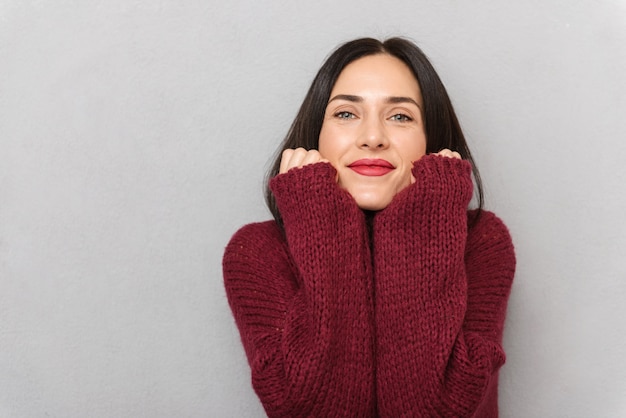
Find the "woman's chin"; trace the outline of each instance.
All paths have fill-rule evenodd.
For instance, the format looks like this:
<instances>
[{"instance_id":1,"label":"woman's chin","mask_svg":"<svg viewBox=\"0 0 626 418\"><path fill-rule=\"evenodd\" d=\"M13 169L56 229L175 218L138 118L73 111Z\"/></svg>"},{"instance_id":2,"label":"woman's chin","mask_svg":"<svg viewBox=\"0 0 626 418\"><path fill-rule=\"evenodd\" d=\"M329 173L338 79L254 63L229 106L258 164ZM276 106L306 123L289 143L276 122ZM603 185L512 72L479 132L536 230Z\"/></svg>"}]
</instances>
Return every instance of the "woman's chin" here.
<instances>
[{"instance_id":1,"label":"woman's chin","mask_svg":"<svg viewBox=\"0 0 626 418\"><path fill-rule=\"evenodd\" d=\"M390 198L378 196L352 196L354 197L358 207L363 210L374 211L379 211L385 209L390 203L392 199Z\"/></svg>"},{"instance_id":2,"label":"woman's chin","mask_svg":"<svg viewBox=\"0 0 626 418\"><path fill-rule=\"evenodd\" d=\"M385 180L385 179L378 177L370 181L345 181L340 177L338 182L339 186L348 192L354 199L358 207L363 210L372 211L379 211L385 209L393 200L396 194L403 190L411 184L409 177L405 182L400 182L393 178ZM350 177L348 180L352 180Z\"/></svg>"}]
</instances>

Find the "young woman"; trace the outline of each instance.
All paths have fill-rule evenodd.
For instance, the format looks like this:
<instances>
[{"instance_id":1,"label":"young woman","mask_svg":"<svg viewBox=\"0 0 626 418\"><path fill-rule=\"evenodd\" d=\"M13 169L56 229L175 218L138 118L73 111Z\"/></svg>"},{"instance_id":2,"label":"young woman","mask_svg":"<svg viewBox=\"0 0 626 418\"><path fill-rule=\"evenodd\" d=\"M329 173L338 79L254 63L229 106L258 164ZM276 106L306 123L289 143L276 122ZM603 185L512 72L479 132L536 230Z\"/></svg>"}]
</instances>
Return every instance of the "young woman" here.
<instances>
[{"instance_id":1,"label":"young woman","mask_svg":"<svg viewBox=\"0 0 626 418\"><path fill-rule=\"evenodd\" d=\"M507 302L515 267L514 249L506 227L493 213L482 210L482 188L478 173L443 84L422 51L408 40L395 38L382 42L370 38L351 41L338 48L320 69L283 144L282 153L271 170L267 200L276 220L246 225L234 235L224 254L223 268L226 290L252 372L252 384L269 416L292 417L497 417L497 374L505 359L501 343ZM477 187L478 209L468 210L473 189L472 170Z\"/></svg>"}]
</instances>

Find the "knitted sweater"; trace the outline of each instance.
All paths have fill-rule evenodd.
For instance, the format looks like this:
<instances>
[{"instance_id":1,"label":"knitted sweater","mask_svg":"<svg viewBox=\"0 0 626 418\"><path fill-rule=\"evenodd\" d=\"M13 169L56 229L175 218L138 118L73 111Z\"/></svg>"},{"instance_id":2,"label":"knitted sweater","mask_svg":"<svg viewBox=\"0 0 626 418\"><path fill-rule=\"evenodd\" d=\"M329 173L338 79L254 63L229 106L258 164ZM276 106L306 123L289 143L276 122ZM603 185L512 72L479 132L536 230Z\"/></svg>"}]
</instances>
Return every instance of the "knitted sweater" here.
<instances>
[{"instance_id":1,"label":"knitted sweater","mask_svg":"<svg viewBox=\"0 0 626 418\"><path fill-rule=\"evenodd\" d=\"M314 164L276 176L270 184L284 223L284 231L273 221L246 225L234 235L224 253L223 268L226 291L252 372L252 384L269 417L497 417L497 373L505 358L501 343L507 301L515 267L515 255L507 228L493 213L484 211L468 231L468 218L474 215L466 210L473 190L468 162L429 154L416 162L413 171L416 182L398 194L387 208L375 214L369 228L366 217L348 193L337 186L334 167L327 163Z\"/></svg>"}]
</instances>

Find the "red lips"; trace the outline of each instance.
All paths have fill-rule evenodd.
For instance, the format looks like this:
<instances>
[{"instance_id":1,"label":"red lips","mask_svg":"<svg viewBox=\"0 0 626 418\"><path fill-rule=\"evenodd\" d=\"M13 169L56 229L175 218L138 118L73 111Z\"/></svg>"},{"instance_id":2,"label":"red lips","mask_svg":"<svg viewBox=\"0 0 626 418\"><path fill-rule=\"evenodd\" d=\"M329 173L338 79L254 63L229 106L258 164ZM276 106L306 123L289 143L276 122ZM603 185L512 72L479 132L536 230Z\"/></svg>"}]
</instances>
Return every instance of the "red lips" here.
<instances>
[{"instance_id":1,"label":"red lips","mask_svg":"<svg viewBox=\"0 0 626 418\"><path fill-rule=\"evenodd\" d=\"M395 168L391 163L385 160L381 159L360 159L347 166L357 173L361 175L368 176L382 176L394 170Z\"/></svg>"}]
</instances>

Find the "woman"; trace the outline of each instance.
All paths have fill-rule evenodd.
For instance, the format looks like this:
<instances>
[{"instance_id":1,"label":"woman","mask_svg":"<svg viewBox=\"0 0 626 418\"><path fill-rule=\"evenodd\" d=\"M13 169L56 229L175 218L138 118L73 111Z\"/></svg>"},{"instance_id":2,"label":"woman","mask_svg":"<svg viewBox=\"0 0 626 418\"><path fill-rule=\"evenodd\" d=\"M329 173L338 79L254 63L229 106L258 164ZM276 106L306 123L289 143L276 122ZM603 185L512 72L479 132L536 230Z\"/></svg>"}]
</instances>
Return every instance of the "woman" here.
<instances>
[{"instance_id":1,"label":"woman","mask_svg":"<svg viewBox=\"0 0 626 418\"><path fill-rule=\"evenodd\" d=\"M244 226L233 237L225 251L223 267L226 290L252 371L252 384L269 416L300 417L370 417L497 416L497 372L505 360L501 344L506 305L515 268L514 250L507 229L495 215L482 209L481 181L442 82L423 53L409 41L395 37L384 42L363 38L342 45L330 56L319 71L282 146L283 151L271 171L267 199L276 220ZM478 209L468 210L472 192L472 166L478 191Z\"/></svg>"}]
</instances>

